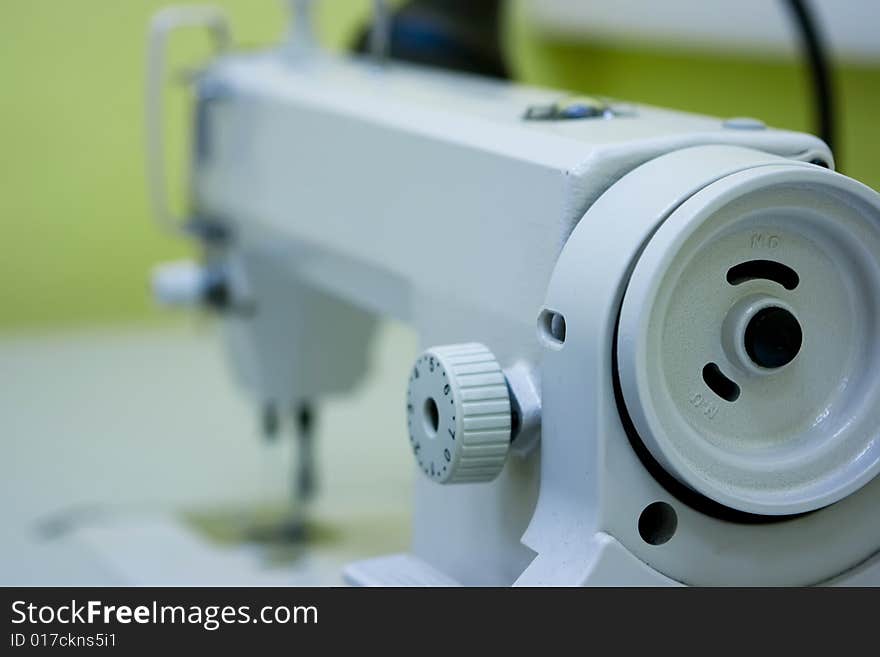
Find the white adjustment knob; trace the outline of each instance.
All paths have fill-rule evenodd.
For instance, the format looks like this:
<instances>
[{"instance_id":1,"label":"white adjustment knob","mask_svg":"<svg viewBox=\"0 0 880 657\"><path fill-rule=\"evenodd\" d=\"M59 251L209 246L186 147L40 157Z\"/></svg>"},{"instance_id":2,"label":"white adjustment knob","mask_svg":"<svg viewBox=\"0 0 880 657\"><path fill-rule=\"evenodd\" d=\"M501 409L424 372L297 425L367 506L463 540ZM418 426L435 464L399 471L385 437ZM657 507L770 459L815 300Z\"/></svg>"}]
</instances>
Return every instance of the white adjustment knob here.
<instances>
[{"instance_id":1,"label":"white adjustment knob","mask_svg":"<svg viewBox=\"0 0 880 657\"><path fill-rule=\"evenodd\" d=\"M226 308L229 304L230 290L226 268L216 264L203 265L187 260L160 264L153 269L152 282L154 296L161 305L172 307L189 307L208 306L218 309Z\"/></svg>"},{"instance_id":2,"label":"white adjustment knob","mask_svg":"<svg viewBox=\"0 0 880 657\"><path fill-rule=\"evenodd\" d=\"M511 442L511 401L504 373L490 350L478 343L431 347L417 359L410 375L407 397L407 415L410 439L417 463L426 476L439 483L485 482L493 480L502 470Z\"/></svg>"},{"instance_id":3,"label":"white adjustment knob","mask_svg":"<svg viewBox=\"0 0 880 657\"><path fill-rule=\"evenodd\" d=\"M152 283L154 295L158 302L167 306L195 306L200 304L203 299L206 286L206 273L202 266L189 260L163 263L155 267L152 274Z\"/></svg>"}]
</instances>

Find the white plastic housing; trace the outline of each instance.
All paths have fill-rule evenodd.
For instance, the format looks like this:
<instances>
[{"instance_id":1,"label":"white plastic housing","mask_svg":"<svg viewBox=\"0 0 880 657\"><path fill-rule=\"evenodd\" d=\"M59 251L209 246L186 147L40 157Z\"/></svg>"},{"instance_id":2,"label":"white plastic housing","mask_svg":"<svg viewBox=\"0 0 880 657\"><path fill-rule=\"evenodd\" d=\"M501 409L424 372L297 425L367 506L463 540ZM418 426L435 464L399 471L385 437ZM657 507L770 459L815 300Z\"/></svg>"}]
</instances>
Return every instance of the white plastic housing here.
<instances>
[{"instance_id":1,"label":"white plastic housing","mask_svg":"<svg viewBox=\"0 0 880 657\"><path fill-rule=\"evenodd\" d=\"M297 59L269 53L219 59L200 82L213 90L204 104L193 190L199 214L226 224L234 236L228 254L242 261L255 295L280 319L268 322L232 351L258 354L249 361L273 373L272 394L298 388L317 366L332 390L328 371L356 372L333 345L362 352L365 323L334 320L334 340L326 340L321 299L340 314L347 308L402 320L416 328L423 345L480 342L492 350L500 366L538 371L542 389L540 449L512 451L498 477L489 483L440 486L423 476L416 481L412 554L354 565L351 580L373 583L408 581L483 584L800 584L827 581L866 561L880 546L880 525L870 515L880 502L877 478L831 506L784 522L748 523L699 510L669 490L647 468L627 434L615 391L616 327L626 288L643 249L669 216L718 181L761 167L793 166L874 204L832 173L804 163L817 160L834 165L828 149L815 137L634 105L609 118L548 122L523 120L527 107L558 102L566 94L389 64L386 68L310 55ZM287 342L285 326L297 326L301 293L307 294L308 322ZM880 259L869 245L865 261ZM643 523L648 508L661 512Z\"/></svg>"}]
</instances>

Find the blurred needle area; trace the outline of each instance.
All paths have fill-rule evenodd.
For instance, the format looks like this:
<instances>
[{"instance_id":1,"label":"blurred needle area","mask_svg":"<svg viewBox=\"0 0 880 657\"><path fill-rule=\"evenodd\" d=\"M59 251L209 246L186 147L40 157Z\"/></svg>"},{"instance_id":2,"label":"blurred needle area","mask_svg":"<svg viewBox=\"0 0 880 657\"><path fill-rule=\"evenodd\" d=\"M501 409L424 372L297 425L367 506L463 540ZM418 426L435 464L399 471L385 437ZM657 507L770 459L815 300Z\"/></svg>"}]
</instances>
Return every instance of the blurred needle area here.
<instances>
[{"instance_id":1,"label":"blurred needle area","mask_svg":"<svg viewBox=\"0 0 880 657\"><path fill-rule=\"evenodd\" d=\"M399 382L405 380L409 353L415 351L414 336L401 327L390 326L375 340L371 378L351 399L322 403L317 438L320 490L313 508L308 541L318 548L308 557L300 546L262 540L255 530L284 520L290 472L288 442L265 445L252 407L230 381L219 341L210 326L194 332L191 327L88 331L9 337L0 340L0 412L4 449L0 465L3 504L0 508L0 581L4 584L182 584L339 583L341 565L357 556L403 550L408 543L412 469L402 422L382 409L400 407ZM368 438L363 434L364 424L373 427Z\"/></svg>"}]
</instances>

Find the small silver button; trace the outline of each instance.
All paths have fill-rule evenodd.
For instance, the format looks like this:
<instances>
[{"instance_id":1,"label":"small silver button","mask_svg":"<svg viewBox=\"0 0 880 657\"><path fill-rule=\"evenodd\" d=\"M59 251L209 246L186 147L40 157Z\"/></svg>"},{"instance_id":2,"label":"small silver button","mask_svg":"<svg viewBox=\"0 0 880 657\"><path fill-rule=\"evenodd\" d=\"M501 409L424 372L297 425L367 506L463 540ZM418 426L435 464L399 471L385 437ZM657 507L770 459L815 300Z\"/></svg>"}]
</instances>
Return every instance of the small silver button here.
<instances>
[{"instance_id":1,"label":"small silver button","mask_svg":"<svg viewBox=\"0 0 880 657\"><path fill-rule=\"evenodd\" d=\"M728 129L745 130L761 130L766 129L766 124L762 121L758 119L747 117L735 117L725 120L723 123L723 127Z\"/></svg>"}]
</instances>

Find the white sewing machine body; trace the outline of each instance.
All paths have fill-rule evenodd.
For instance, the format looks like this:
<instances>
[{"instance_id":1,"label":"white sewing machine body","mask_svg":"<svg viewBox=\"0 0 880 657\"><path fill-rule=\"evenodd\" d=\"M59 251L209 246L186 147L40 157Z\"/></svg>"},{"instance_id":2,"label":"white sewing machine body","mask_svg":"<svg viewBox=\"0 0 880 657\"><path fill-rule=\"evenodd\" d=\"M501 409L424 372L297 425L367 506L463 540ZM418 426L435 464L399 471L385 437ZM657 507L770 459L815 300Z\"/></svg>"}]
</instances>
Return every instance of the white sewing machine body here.
<instances>
[{"instance_id":1,"label":"white sewing machine body","mask_svg":"<svg viewBox=\"0 0 880 657\"><path fill-rule=\"evenodd\" d=\"M228 239L207 245L205 257L231 271L232 295L252 311L224 315L232 359L257 401L290 403L348 389L364 371L364 346L378 316L398 318L415 328L423 345L478 342L488 346L502 366L528 372L540 392L540 434L514 443L502 473L492 482L442 486L420 475L416 483L412 553L353 564L348 579L361 584L570 585L689 584L706 585L801 585L843 579L849 583L880 583L880 566L865 565L880 548L880 479L873 479L836 503L811 512L761 516L690 504L656 478L632 445L617 383L616 332L627 283L642 253L664 220L695 195L761 171L838 183L863 200L866 214L880 207L870 191L809 162L833 163L827 147L814 136L768 129L752 121L730 121L613 102L601 117L553 121L524 119L527 109L556 104L565 94L398 64L284 50L219 58L200 75L192 187L193 215L224 228ZM639 531L640 513L655 501L672 506L676 518L671 537L650 545ZM557 315L565 318L562 335L550 327ZM405 383L401 381L401 423Z\"/></svg>"}]
</instances>

